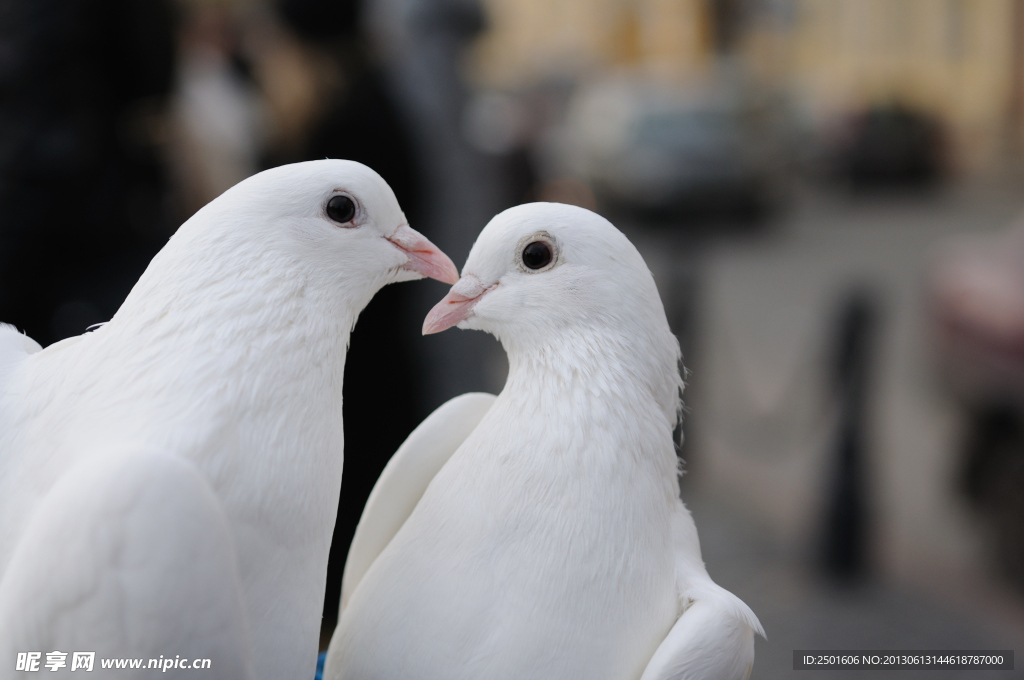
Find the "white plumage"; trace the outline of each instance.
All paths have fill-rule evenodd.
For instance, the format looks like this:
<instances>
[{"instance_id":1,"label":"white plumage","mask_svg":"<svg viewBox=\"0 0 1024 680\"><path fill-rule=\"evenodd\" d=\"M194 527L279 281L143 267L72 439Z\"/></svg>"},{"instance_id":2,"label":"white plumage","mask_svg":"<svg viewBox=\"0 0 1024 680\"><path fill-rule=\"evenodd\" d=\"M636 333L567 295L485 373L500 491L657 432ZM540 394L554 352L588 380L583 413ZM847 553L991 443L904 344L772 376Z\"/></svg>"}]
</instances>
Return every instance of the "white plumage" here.
<instances>
[{"instance_id":1,"label":"white plumage","mask_svg":"<svg viewBox=\"0 0 1024 680\"><path fill-rule=\"evenodd\" d=\"M349 161L325 160L270 169L238 184L187 220L153 261L114 318L100 329L42 349L9 326L0 326L0 661L9 677L17 651L95 651L98 657L210 657L217 678L313 678L326 570L343 465L342 380L349 335L360 311L384 284L428 275L452 282L458 276L449 259L408 226L389 186L369 168Z\"/></svg>"},{"instance_id":2,"label":"white plumage","mask_svg":"<svg viewBox=\"0 0 1024 680\"><path fill-rule=\"evenodd\" d=\"M509 376L501 395L465 395L444 405L414 432L385 470L367 505L352 545L343 586L343 613L328 654L325 679L362 680L416 677L424 680L552 678L590 680L740 680L750 673L759 623L747 605L711 581L702 562L696 528L680 498L673 434L680 408L679 345L669 329L653 278L634 246L607 221L583 209L557 204L530 204L508 210L491 220L474 245L459 281L427 318L423 330L432 333L454 325L488 331L500 339L509 356Z\"/></svg>"}]
</instances>

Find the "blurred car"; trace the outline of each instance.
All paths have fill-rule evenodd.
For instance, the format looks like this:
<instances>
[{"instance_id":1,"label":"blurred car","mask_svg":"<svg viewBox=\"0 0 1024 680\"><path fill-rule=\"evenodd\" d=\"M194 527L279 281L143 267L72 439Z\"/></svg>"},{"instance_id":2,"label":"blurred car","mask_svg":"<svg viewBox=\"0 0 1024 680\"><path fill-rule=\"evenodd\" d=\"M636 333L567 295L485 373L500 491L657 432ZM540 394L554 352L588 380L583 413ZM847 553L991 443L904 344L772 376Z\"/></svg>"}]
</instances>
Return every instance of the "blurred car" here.
<instances>
[{"instance_id":1,"label":"blurred car","mask_svg":"<svg viewBox=\"0 0 1024 680\"><path fill-rule=\"evenodd\" d=\"M829 143L832 166L837 173L856 187L928 185L941 178L945 168L945 147L942 127L937 118L926 112L898 103L875 104L846 117L833 133Z\"/></svg>"},{"instance_id":2,"label":"blurred car","mask_svg":"<svg viewBox=\"0 0 1024 680\"><path fill-rule=\"evenodd\" d=\"M678 88L635 81L617 80L585 88L570 102L566 118L564 153L571 173L589 184L601 203L650 216L672 217L697 213L706 213L758 216L773 207L782 195L789 164L773 108L722 91Z\"/></svg>"}]
</instances>

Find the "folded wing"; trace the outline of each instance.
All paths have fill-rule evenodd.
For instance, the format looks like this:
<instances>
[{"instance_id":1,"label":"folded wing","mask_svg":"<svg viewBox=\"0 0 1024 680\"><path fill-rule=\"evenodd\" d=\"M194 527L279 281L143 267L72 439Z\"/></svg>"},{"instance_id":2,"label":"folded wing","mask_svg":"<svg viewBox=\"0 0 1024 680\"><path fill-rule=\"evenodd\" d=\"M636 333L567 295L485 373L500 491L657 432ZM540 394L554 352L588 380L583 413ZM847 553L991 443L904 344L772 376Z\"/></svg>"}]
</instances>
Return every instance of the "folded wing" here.
<instances>
[{"instance_id":1,"label":"folded wing","mask_svg":"<svg viewBox=\"0 0 1024 680\"><path fill-rule=\"evenodd\" d=\"M235 558L223 512L207 484L188 462L163 454L134 454L94 457L67 472L40 503L29 522L0 584L0 659L13 664L17 651L66 652L69 670L73 652L95 652L94 672L101 678L106 673L118 678L150 677L149 659L211 659L210 670L219 678L246 680L251 677L245 619ZM141 671L102 669L100 660L108 658L144 658ZM196 671L176 670L184 676Z\"/></svg>"},{"instance_id":2,"label":"folded wing","mask_svg":"<svg viewBox=\"0 0 1024 680\"><path fill-rule=\"evenodd\" d=\"M438 408L413 431L387 464L371 493L357 527L348 555L343 576L341 609L344 609L352 593L370 567L408 518L433 478L474 429L490 408L496 397L485 393L467 393L450 400Z\"/></svg>"}]
</instances>

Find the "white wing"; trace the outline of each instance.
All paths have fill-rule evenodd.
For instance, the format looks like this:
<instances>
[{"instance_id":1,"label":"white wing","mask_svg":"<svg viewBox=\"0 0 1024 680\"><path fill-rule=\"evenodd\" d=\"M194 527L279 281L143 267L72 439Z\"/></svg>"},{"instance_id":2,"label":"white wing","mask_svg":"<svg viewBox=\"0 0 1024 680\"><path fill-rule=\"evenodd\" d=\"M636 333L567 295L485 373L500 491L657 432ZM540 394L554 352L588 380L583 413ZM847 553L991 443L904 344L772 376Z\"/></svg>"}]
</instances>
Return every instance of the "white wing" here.
<instances>
[{"instance_id":1,"label":"white wing","mask_svg":"<svg viewBox=\"0 0 1024 680\"><path fill-rule=\"evenodd\" d=\"M681 602L685 609L656 651L642 675L641 680L747 680L754 662L754 635L764 636L764 632L757 618L747 605L734 595L713 582L708 575L701 558L696 528L687 509L680 503L680 511L674 519L677 572Z\"/></svg>"},{"instance_id":2,"label":"white wing","mask_svg":"<svg viewBox=\"0 0 1024 680\"><path fill-rule=\"evenodd\" d=\"M94 677L150 677L149 659L211 659L210 670L217 678L244 680L251 677L246 628L235 558L223 512L207 484L188 462L167 455L135 454L91 458L67 472L41 502L25 530L0 584L0 665L13 670L17 652L41 651L43 665L51 651L68 652L64 672L70 671L74 652L95 652ZM143 658L141 671L102 669L102 658ZM170 669L171 676L195 677L196 670Z\"/></svg>"},{"instance_id":3,"label":"white wing","mask_svg":"<svg viewBox=\"0 0 1024 680\"><path fill-rule=\"evenodd\" d=\"M371 493L356 529L346 562L342 585L341 609L344 609L352 593L369 568L408 518L433 478L474 429L490 408L496 397L485 393L467 393L450 400L438 408L413 431L387 464Z\"/></svg>"}]
</instances>

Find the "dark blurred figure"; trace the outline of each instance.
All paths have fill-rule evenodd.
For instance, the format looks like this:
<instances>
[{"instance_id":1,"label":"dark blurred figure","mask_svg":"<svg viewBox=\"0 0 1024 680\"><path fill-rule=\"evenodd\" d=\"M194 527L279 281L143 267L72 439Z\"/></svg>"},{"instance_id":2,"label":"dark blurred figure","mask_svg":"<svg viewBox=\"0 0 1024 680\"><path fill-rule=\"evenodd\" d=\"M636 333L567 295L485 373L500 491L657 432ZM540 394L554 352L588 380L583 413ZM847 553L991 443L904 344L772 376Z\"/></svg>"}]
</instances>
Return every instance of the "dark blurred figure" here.
<instances>
[{"instance_id":1,"label":"dark blurred figure","mask_svg":"<svg viewBox=\"0 0 1024 680\"><path fill-rule=\"evenodd\" d=\"M419 412L421 382L413 357L412 341L419 336L421 320L411 310L410 285L401 284L385 287L362 313L352 339L346 365L344 414L345 458L344 476L327 577L323 632L328 634L336 624L344 564L356 526L372 487L392 454L426 414ZM279 0L280 15L302 37L333 57L340 69L342 85L335 92L309 136L301 160L329 157L358 161L372 167L390 184L412 226L424 230L418 219L420 199L414 146L385 84L384 76L371 59L367 38L361 34L361 3L356 0Z\"/></svg>"},{"instance_id":2,"label":"dark blurred figure","mask_svg":"<svg viewBox=\"0 0 1024 680\"><path fill-rule=\"evenodd\" d=\"M728 55L734 53L739 45L753 4L743 0L707 0L707 13L710 18L711 28L711 37L715 51L721 55Z\"/></svg>"},{"instance_id":3,"label":"dark blurred figure","mask_svg":"<svg viewBox=\"0 0 1024 680\"><path fill-rule=\"evenodd\" d=\"M170 231L165 175L156 147L159 112L173 82L175 17L168 0L0 0L0 321L12 323L44 345L84 331L88 325L110 318Z\"/></svg>"},{"instance_id":4,"label":"dark blurred figure","mask_svg":"<svg viewBox=\"0 0 1024 680\"><path fill-rule=\"evenodd\" d=\"M877 105L853 116L846 122L835 150L837 171L856 188L887 187L925 187L940 179L944 169L944 144L941 126L935 118L926 113L897 103Z\"/></svg>"},{"instance_id":5,"label":"dark blurred figure","mask_svg":"<svg viewBox=\"0 0 1024 680\"><path fill-rule=\"evenodd\" d=\"M870 372L874 357L876 328L878 313L876 300L868 291L859 290L852 293L841 309L833 374L839 413L839 425L830 466L830 478L827 482L822 547L822 565L826 576L841 582L854 582L865 576L867 569L868 535L868 444L867 439L868 427Z\"/></svg>"},{"instance_id":6,"label":"dark blurred figure","mask_svg":"<svg viewBox=\"0 0 1024 680\"><path fill-rule=\"evenodd\" d=\"M1024 589L1024 415L1019 404L1008 402L977 405L969 414L969 427L964 448L963 488L967 495L991 526L996 560L1017 588Z\"/></svg>"}]
</instances>

